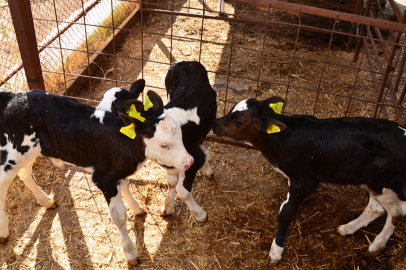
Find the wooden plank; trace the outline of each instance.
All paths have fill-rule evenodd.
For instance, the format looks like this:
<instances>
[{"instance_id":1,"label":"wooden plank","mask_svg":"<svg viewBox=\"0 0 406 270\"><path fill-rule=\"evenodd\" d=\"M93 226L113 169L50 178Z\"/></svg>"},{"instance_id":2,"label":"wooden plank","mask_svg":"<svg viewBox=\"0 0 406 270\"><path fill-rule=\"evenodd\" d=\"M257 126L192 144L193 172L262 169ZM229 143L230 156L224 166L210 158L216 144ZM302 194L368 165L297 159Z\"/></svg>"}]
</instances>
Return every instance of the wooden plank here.
<instances>
[{"instance_id":1,"label":"wooden plank","mask_svg":"<svg viewBox=\"0 0 406 270\"><path fill-rule=\"evenodd\" d=\"M109 53L113 52L113 44L117 45L125 36L129 32L125 29L129 29L140 19L140 10L138 6L126 19L103 44L99 48L99 49L95 54L90 57L89 61L89 65L90 66L86 65L77 71L77 75L72 78L68 81L66 85L66 89L62 89L56 93L62 95L68 95L72 96L78 94L82 88L85 83L89 81L89 71L90 75L102 64Z\"/></svg>"}]
</instances>

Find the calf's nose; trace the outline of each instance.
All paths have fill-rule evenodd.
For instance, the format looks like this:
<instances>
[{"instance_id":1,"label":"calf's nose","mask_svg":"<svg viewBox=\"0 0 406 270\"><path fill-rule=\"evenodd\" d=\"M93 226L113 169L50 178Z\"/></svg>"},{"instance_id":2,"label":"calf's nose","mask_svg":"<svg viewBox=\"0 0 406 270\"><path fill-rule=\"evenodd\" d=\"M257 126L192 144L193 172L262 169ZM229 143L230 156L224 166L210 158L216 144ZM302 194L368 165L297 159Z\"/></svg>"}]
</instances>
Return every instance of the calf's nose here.
<instances>
[{"instance_id":1,"label":"calf's nose","mask_svg":"<svg viewBox=\"0 0 406 270\"><path fill-rule=\"evenodd\" d=\"M185 165L184 169L185 167L185 171L186 170L190 168L193 164L194 163L194 159L192 157L191 160L190 159L189 164Z\"/></svg>"}]
</instances>

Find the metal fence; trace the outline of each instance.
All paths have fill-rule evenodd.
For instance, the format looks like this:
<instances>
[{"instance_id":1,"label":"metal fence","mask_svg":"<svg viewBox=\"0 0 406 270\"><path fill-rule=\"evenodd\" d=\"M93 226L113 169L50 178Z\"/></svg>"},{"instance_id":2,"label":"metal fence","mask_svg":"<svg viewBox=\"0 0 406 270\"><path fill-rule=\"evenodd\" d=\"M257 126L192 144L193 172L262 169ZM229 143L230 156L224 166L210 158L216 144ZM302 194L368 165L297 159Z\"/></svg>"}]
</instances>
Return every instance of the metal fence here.
<instances>
[{"instance_id":1,"label":"metal fence","mask_svg":"<svg viewBox=\"0 0 406 270\"><path fill-rule=\"evenodd\" d=\"M137 77L146 79L148 89L165 92L164 77L170 65L179 60L196 60L201 62L208 71L210 81L218 94L219 106L218 116L223 116L237 101L252 97L262 99L275 94L286 98L289 104L286 114L309 114L321 117L360 116L389 118L405 125L404 100L406 85L403 68L406 60L405 41L404 37L406 17L401 8L391 0L386 4L394 10L397 21L388 21L379 0L303 1L299 3L265 0L241 0L226 2L226 16L219 14L217 0L171 0L135 1L103 0L79 1L39 0L30 2L32 13L29 17L35 28L37 44L34 49L39 52L40 66L47 91L74 96L78 92L92 100L100 100L104 91L114 86L128 87ZM0 70L1 74L11 74L19 63L18 48L1 46L2 53ZM16 43L8 14L0 17L1 42ZM26 86L24 77L17 73L15 90ZM10 90L11 80L2 75L1 88ZM211 140L239 145L210 135ZM3 1L2 12L7 13L7 3ZM27 4L28 0L15 0Z\"/></svg>"}]
</instances>

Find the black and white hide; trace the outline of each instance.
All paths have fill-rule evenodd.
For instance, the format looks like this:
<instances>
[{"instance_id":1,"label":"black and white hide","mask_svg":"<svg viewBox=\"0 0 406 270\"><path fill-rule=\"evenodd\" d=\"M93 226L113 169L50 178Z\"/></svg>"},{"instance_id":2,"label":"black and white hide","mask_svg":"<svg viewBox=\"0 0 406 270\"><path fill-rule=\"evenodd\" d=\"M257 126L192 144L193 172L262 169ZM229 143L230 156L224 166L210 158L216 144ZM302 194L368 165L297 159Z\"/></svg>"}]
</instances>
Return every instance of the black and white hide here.
<instances>
[{"instance_id":1,"label":"black and white hide","mask_svg":"<svg viewBox=\"0 0 406 270\"><path fill-rule=\"evenodd\" d=\"M202 144L210 130L212 122L215 118L217 109L216 94L209 82L206 69L199 62L193 61L180 61L174 63L169 69L165 79L165 85L167 90L168 102L164 107L164 113L172 117L177 124L181 127L183 142L187 151L194 159L193 165L186 171L181 171L177 169L166 166L160 166L166 170L169 189L162 212L163 216L171 214L175 205L175 191L180 199L188 205L191 213L198 221L203 222L207 221L207 214L196 202L192 196L192 185L197 172L200 168L207 178L214 179L213 172L207 160L208 158L207 150L203 148ZM120 88L112 88L105 93L102 101L97 108L104 110L108 110L120 112L126 112L121 107L127 98L138 98L146 82L141 79L131 85L129 92ZM149 113L142 110L141 115L146 115Z\"/></svg>"},{"instance_id":2,"label":"black and white hide","mask_svg":"<svg viewBox=\"0 0 406 270\"><path fill-rule=\"evenodd\" d=\"M0 92L0 147L1 152L0 175L0 242L6 242L9 233L5 205L7 190L11 182L17 174L32 192L39 203L46 208L56 208L55 202L42 191L34 182L32 176L32 167L37 156L42 155L80 166L93 168L92 180L100 188L104 195L108 204L112 220L117 227L120 234L125 256L129 263L133 265L137 264L138 255L134 245L128 235L126 227L126 210L121 197L122 192L134 214L139 214L144 211L128 190L128 184L124 179L135 172L146 159L152 159L164 166L173 167L183 172L191 167L194 159L187 152L182 142L182 132L176 121L169 115L163 114L163 104L161 98L153 92L148 93L153 107L143 122L124 114L118 115L93 108L65 97L49 94L41 90L33 90L24 93ZM125 106L133 105L138 110L143 110L143 104L139 101L133 100Z\"/></svg>"},{"instance_id":3,"label":"black and white hide","mask_svg":"<svg viewBox=\"0 0 406 270\"><path fill-rule=\"evenodd\" d=\"M282 98L273 97L263 101L252 99L244 100L234 106L228 114L214 122L213 130L217 135L230 137L234 139L247 141L259 149L272 166L287 178L290 186L287 199L281 206L279 214L279 228L269 254L269 262L274 265L281 260L286 234L298 208L307 196L313 193L320 183L330 183L342 185L363 185L370 193L369 204L358 218L338 228L340 235L348 235L367 225L386 211L388 215L384 228L369 247L368 251L373 254L377 253L385 247L387 241L392 234L400 217L406 213L406 130L394 122L381 119L361 118L344 118L320 119L310 116L302 115L286 116L279 114L285 102Z\"/></svg>"}]
</instances>

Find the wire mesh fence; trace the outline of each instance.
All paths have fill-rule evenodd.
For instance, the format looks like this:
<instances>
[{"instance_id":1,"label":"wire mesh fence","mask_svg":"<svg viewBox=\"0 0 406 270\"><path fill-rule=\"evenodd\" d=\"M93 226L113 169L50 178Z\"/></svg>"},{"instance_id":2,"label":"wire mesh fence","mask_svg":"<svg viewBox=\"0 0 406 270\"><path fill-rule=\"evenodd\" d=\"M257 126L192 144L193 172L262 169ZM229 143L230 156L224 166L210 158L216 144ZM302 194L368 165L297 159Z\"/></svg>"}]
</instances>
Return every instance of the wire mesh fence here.
<instances>
[{"instance_id":1,"label":"wire mesh fence","mask_svg":"<svg viewBox=\"0 0 406 270\"><path fill-rule=\"evenodd\" d=\"M49 0L45 1L31 1L32 15L47 92L74 94L82 90L92 99L100 100L104 91L113 86L128 87L137 77L146 79L148 89L155 89L165 96L164 77L170 65L179 60L199 60L208 70L211 82L219 96L219 116L223 115L237 102L243 99L253 97L261 99L273 95L279 95L287 99L290 105L285 113L292 114L302 113L323 117L356 116L384 117L404 124L404 98L406 86L403 70L405 54L402 24L385 20L381 5L378 0L305 1L290 3L268 0L245 0L226 2L224 15L218 13L218 1L178 0L160 0L148 2L109 0L70 1ZM11 64L18 64L18 48L3 45L1 50L11 50L10 58L2 58L1 72L7 72ZM2 41L10 45L13 37L11 23L5 14L2 18ZM402 12L398 10L395 17L398 21L402 21ZM2 89L10 89L9 83L1 85ZM8 11L5 3L2 12ZM23 90L16 86L13 90ZM19 84L25 87L24 80Z\"/></svg>"}]
</instances>

